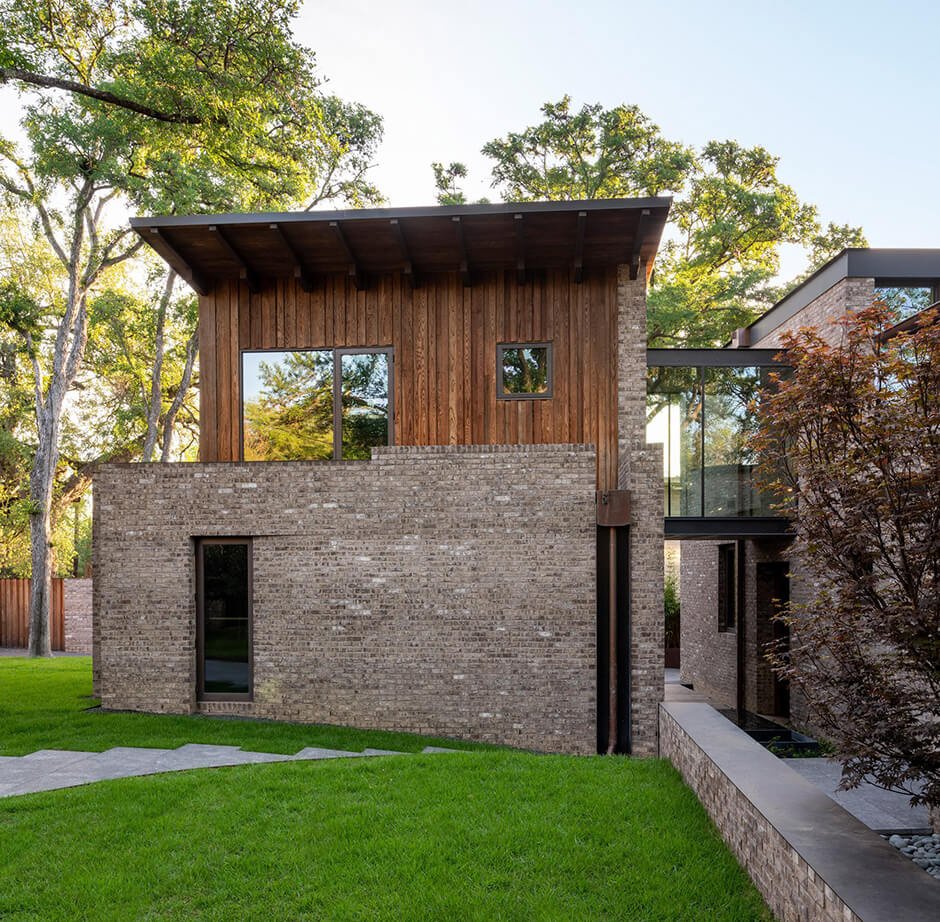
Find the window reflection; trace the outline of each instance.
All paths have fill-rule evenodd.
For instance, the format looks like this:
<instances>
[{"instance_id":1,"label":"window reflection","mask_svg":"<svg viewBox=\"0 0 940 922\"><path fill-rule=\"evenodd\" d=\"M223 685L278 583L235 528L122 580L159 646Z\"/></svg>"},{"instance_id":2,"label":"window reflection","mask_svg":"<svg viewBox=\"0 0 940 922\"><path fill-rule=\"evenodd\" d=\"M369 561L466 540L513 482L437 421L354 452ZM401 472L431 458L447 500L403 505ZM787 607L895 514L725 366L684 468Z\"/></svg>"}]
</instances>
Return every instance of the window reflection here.
<instances>
[{"instance_id":1,"label":"window reflection","mask_svg":"<svg viewBox=\"0 0 940 922\"><path fill-rule=\"evenodd\" d=\"M666 516L773 516L772 498L759 490L756 481L757 458L749 447L749 438L757 429L756 405L762 388L770 385L771 368L751 367L734 368L689 366L685 367L651 367L648 374L647 441L663 444L664 502Z\"/></svg>"},{"instance_id":2,"label":"window reflection","mask_svg":"<svg viewBox=\"0 0 940 922\"><path fill-rule=\"evenodd\" d=\"M322 460L331 459L334 453L333 370L333 354L331 350L260 352L243 354L243 419L244 461Z\"/></svg>"},{"instance_id":3,"label":"window reflection","mask_svg":"<svg viewBox=\"0 0 940 922\"><path fill-rule=\"evenodd\" d=\"M242 356L243 458L247 461L291 461L295 460L370 459L372 446L390 444L390 413L391 361L390 350L328 350L244 352Z\"/></svg>"},{"instance_id":4,"label":"window reflection","mask_svg":"<svg viewBox=\"0 0 940 922\"><path fill-rule=\"evenodd\" d=\"M341 355L342 399L342 458L347 459L370 459L372 446L388 445L389 441L389 378L388 357L386 353L358 353Z\"/></svg>"},{"instance_id":5,"label":"window reflection","mask_svg":"<svg viewBox=\"0 0 940 922\"><path fill-rule=\"evenodd\" d=\"M905 320L930 306L934 301L934 292L931 286L882 286L874 288L874 296L875 300L883 303L895 313L898 322Z\"/></svg>"}]
</instances>

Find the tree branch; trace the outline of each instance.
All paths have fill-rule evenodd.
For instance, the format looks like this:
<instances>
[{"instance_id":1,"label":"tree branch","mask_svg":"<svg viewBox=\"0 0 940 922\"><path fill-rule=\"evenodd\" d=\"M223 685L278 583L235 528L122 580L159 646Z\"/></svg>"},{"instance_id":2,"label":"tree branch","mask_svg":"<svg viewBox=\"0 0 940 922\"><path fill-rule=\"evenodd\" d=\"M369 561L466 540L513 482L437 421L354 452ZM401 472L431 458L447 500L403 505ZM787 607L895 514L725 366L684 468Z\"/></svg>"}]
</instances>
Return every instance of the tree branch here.
<instances>
[{"instance_id":1,"label":"tree branch","mask_svg":"<svg viewBox=\"0 0 940 922\"><path fill-rule=\"evenodd\" d=\"M6 67L0 69L0 82L17 81L38 87L61 90L90 98L119 107L158 121L175 124L196 125L202 124L203 120L195 115L162 111L106 91L87 86L79 82L37 74L20 68ZM219 124L225 124L222 119Z\"/></svg>"}]
</instances>

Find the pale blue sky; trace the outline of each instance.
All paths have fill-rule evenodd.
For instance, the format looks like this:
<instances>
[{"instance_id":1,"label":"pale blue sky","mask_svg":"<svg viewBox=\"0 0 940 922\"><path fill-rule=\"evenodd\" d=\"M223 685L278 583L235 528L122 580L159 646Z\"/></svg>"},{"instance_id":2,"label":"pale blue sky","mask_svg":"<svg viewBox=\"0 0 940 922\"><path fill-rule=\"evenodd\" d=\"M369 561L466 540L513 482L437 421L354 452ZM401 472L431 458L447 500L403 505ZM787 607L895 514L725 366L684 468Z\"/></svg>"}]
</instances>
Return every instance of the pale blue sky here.
<instances>
[{"instance_id":1,"label":"pale blue sky","mask_svg":"<svg viewBox=\"0 0 940 922\"><path fill-rule=\"evenodd\" d=\"M386 136L374 177L393 205L429 204L434 200L430 161L460 159L472 168L471 195L486 194L487 163L478 153L487 140L536 121L541 103L569 92L575 102L636 103L671 137L697 146L710 139L734 138L745 144L762 144L781 158L779 173L804 199L818 204L823 219L863 225L873 246L940 246L938 162L940 155L940 4L913 0L894 2L738 2L731 0L698 3L673 0L565 3L513 0L452 3L447 0L379 3L359 0L331 3L307 0L299 23L298 38L316 50L321 68L337 94L363 102L385 116Z\"/></svg>"}]
</instances>

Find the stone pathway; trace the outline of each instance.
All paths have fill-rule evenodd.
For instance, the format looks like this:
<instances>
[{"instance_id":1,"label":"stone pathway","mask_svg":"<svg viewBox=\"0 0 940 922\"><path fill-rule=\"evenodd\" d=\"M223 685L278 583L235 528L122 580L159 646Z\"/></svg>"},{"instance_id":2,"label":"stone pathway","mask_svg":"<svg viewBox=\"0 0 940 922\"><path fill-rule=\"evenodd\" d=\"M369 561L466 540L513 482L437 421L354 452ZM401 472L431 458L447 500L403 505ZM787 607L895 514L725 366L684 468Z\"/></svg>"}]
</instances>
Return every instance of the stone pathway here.
<instances>
[{"instance_id":1,"label":"stone pathway","mask_svg":"<svg viewBox=\"0 0 940 922\"><path fill-rule=\"evenodd\" d=\"M116 747L103 752L92 752L61 750L40 750L21 757L0 756L0 797L4 797L83 785L97 781L193 769L261 763L363 757L408 755L403 752L368 748L358 752L308 747L292 755L246 751L236 746L187 744L175 749ZM462 751L427 745L422 753L452 753Z\"/></svg>"},{"instance_id":2,"label":"stone pathway","mask_svg":"<svg viewBox=\"0 0 940 922\"><path fill-rule=\"evenodd\" d=\"M837 790L842 773L839 762L825 758L782 759L785 764L826 793L829 797L876 832L909 834L930 833L930 825L926 807L910 807L909 796L883 790L871 784L864 783L857 788L846 791Z\"/></svg>"}]
</instances>

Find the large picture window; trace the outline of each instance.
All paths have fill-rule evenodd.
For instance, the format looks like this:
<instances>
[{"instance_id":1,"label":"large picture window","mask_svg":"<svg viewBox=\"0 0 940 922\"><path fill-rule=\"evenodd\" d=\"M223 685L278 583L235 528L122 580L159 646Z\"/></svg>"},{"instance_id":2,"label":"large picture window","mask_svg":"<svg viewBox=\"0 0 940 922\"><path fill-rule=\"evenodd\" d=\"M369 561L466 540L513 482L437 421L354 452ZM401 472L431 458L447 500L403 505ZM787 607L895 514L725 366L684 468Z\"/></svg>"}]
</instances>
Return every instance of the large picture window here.
<instances>
[{"instance_id":1,"label":"large picture window","mask_svg":"<svg viewBox=\"0 0 940 922\"><path fill-rule=\"evenodd\" d=\"M373 446L392 444L392 349L366 349L242 352L242 427L243 459L248 461L337 460L369 459Z\"/></svg>"}]
</instances>

